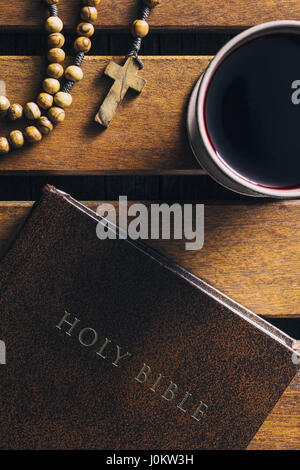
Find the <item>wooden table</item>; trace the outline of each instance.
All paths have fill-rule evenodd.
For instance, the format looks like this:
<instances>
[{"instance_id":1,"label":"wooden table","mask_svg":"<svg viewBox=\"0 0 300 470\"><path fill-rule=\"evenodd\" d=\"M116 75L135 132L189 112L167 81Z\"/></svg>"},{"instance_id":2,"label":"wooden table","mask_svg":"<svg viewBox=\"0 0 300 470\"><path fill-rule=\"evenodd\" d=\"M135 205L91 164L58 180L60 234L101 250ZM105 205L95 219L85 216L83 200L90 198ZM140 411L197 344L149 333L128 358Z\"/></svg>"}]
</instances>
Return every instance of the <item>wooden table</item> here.
<instances>
[{"instance_id":1,"label":"wooden table","mask_svg":"<svg viewBox=\"0 0 300 470\"><path fill-rule=\"evenodd\" d=\"M140 96L129 95L108 130L103 130L92 120L111 85L111 80L102 76L110 57L90 56L84 63L85 80L74 87L73 106L67 113L66 121L39 145L30 147L20 153L10 154L0 159L0 174L19 174L23 173L48 174L130 174L138 173L167 174L174 173L179 174L202 173L188 146L185 125L185 111L191 90L196 80L209 63L210 57L168 56L144 57L145 67L141 75L149 81L146 88ZM149 20L152 29L159 31L221 30L240 29L260 22L290 18L300 20L300 3L296 0L250 1L242 0L188 0L188 9L186 0L163 0L162 4L154 10ZM2 57L1 78L7 89L7 95L22 103L30 97L33 101L40 90L41 79L45 71L45 62L42 57ZM5 2L0 0L0 27L7 29L41 28L41 19L46 15L41 0L26 0L14 2L13 14ZM126 29L136 14L137 0L105 0L101 3L96 29L117 31ZM74 7L74 0L64 0L60 5L60 14L67 28L73 28L78 18L79 6ZM86 90L94 90L89 95Z\"/></svg>"}]
</instances>

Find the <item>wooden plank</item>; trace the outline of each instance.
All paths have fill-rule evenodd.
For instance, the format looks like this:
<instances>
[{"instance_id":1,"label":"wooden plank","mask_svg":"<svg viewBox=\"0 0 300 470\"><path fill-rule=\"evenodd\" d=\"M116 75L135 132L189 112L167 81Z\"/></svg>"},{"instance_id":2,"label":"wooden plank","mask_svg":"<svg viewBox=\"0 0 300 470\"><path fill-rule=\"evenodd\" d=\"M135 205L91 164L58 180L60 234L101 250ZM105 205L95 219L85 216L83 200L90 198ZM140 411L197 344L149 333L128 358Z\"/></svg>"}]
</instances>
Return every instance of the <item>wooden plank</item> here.
<instances>
[{"instance_id":1,"label":"wooden plank","mask_svg":"<svg viewBox=\"0 0 300 470\"><path fill-rule=\"evenodd\" d=\"M300 373L298 373L279 401L258 432L251 442L248 448L250 450L300 450L300 444Z\"/></svg>"},{"instance_id":2,"label":"wooden plank","mask_svg":"<svg viewBox=\"0 0 300 470\"><path fill-rule=\"evenodd\" d=\"M150 23L153 28L160 30L206 28L241 28L267 21L289 19L300 20L300 6L298 0L274 0L270 1L258 0L251 2L244 0L193 0L162 0L161 5L152 12L150 19ZM12 8L7 8L7 3L2 0L0 4L0 23L1 27L9 28L40 27L45 16L45 9L42 0L19 0L15 1ZM99 6L99 13L96 27L100 29L125 29L137 15L138 0L103 0ZM73 28L78 21L78 16L80 0L62 0L59 5L60 15L64 21L67 28Z\"/></svg>"},{"instance_id":3,"label":"wooden plank","mask_svg":"<svg viewBox=\"0 0 300 470\"><path fill-rule=\"evenodd\" d=\"M182 243L174 242L156 242L151 244L157 249L196 274L205 277L216 286L236 298L246 305L258 313L263 313L273 316L297 316L300 296L299 285L299 245L298 240L300 201L291 201L257 204L210 204L206 206L206 215L205 246L201 252L186 253ZM281 449L300 450L300 372L288 388L250 444L249 449ZM32 202L1 202L0 207L0 250L2 251L16 231L21 226L31 207ZM101 203L88 201L88 206L94 209Z\"/></svg>"},{"instance_id":4,"label":"wooden plank","mask_svg":"<svg viewBox=\"0 0 300 470\"><path fill-rule=\"evenodd\" d=\"M300 229L300 201L261 203L214 203L205 204L205 242L202 251L185 251L184 241L165 240L148 242L156 249L196 275L206 280L232 298L260 315L277 318L281 317L300 318L300 250L298 236ZM9 239L23 221L32 206L30 202L9 202L0 204L0 248L6 246ZM101 203L97 202L88 202L89 207L95 208Z\"/></svg>"},{"instance_id":5,"label":"wooden plank","mask_svg":"<svg viewBox=\"0 0 300 470\"><path fill-rule=\"evenodd\" d=\"M150 173L202 173L189 147L186 134L186 107L193 84L209 63L209 57L148 57L144 59L145 67L141 74L148 82L144 91L138 96L128 93L109 128L104 131L94 120L94 116L112 84L111 80L103 75L104 70L111 57L88 57L83 65L84 79L74 87L72 107L66 112L66 120L38 145L29 145L20 151L12 152L0 158L0 173L55 173L59 174ZM5 82L7 96L15 102L25 103L36 99L40 89L46 66L44 59L35 57L1 57L1 80ZM1 135L7 135L8 131L19 126L24 126L24 122L8 124L3 121L1 125ZM113 59L120 63L124 59Z\"/></svg>"}]
</instances>

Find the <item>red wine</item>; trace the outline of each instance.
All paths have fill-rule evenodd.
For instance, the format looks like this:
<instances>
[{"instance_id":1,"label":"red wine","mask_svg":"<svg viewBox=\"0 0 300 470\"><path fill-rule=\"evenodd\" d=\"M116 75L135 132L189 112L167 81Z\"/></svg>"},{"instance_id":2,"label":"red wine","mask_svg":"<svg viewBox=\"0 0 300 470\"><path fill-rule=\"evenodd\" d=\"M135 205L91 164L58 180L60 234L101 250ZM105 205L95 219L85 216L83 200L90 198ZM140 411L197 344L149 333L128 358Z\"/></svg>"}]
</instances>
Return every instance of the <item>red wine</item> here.
<instances>
[{"instance_id":1,"label":"red wine","mask_svg":"<svg viewBox=\"0 0 300 470\"><path fill-rule=\"evenodd\" d=\"M292 188L300 186L300 104L296 105L300 99L300 35L284 33L277 33L250 41L233 52L224 60L215 73L208 88L205 104L205 118L208 135L214 148L221 158L234 170L245 178L257 184L272 188ZM299 84L294 83L299 79Z\"/></svg>"}]
</instances>

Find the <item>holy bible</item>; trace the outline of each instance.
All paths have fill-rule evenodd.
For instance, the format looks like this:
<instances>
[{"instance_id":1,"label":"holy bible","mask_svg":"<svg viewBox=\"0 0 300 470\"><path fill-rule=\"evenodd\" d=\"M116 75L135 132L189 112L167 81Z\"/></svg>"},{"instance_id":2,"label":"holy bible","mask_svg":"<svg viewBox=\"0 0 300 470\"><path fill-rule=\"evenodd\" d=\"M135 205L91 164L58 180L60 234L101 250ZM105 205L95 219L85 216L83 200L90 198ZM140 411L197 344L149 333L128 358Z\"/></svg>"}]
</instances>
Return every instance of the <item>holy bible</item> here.
<instances>
[{"instance_id":1,"label":"holy bible","mask_svg":"<svg viewBox=\"0 0 300 470\"><path fill-rule=\"evenodd\" d=\"M6 348L6 363L0 366L0 449L60 449L155 450L245 449L294 376L298 368L292 359L294 340L277 329L139 241L116 239L100 240L96 234L97 225L106 221L68 195L48 185L0 264L0 338ZM111 225L108 229L119 235L119 229Z\"/></svg>"}]
</instances>

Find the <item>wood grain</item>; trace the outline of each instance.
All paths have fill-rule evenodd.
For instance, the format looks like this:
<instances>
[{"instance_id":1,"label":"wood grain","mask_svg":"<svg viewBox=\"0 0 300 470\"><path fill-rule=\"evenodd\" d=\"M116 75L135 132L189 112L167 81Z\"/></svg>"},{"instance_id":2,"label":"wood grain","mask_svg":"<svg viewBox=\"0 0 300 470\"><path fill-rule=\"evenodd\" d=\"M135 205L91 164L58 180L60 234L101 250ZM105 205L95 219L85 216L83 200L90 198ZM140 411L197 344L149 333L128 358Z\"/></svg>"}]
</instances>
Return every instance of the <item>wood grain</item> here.
<instances>
[{"instance_id":1,"label":"wood grain","mask_svg":"<svg viewBox=\"0 0 300 470\"><path fill-rule=\"evenodd\" d=\"M136 62L135 57L128 57L123 66L121 66L112 61L108 65L104 73L113 80L113 84L95 116L95 120L98 124L107 128L115 115L119 107L122 103L129 89L132 89L140 94L146 85L146 81L138 75L140 68L139 64Z\"/></svg>"},{"instance_id":2,"label":"wood grain","mask_svg":"<svg viewBox=\"0 0 300 470\"><path fill-rule=\"evenodd\" d=\"M299 225L300 201L258 204L210 204L206 206L206 242L202 252L186 253L182 243L164 242L151 243L157 249L196 274L205 277L216 286L258 313L262 313L273 316L299 316L298 306L300 297L299 284L299 250L297 236ZM250 444L248 449L300 449L300 372L288 388ZM0 250L2 251L22 224L32 207L32 202L1 202L0 207ZM101 203L88 201L88 206L94 209Z\"/></svg>"},{"instance_id":3,"label":"wood grain","mask_svg":"<svg viewBox=\"0 0 300 470\"><path fill-rule=\"evenodd\" d=\"M94 116L112 84L112 80L104 75L104 70L112 57L88 57L83 65L84 79L74 87L72 107L66 111L66 120L40 143L9 154L0 158L0 173L55 173L59 174L152 173L202 173L189 147L186 132L186 107L191 90L196 80L209 63L209 57L147 57L143 59L146 68L139 75L147 80L147 84L142 94L137 96L129 91L109 128L104 131L94 120ZM46 65L42 58L32 57L0 57L0 80L5 81L7 97L14 102L24 103L35 99L39 92ZM16 128L16 124L6 124L1 121L1 135L7 135L9 129ZM114 58L120 65L124 59Z\"/></svg>"},{"instance_id":4,"label":"wood grain","mask_svg":"<svg viewBox=\"0 0 300 470\"><path fill-rule=\"evenodd\" d=\"M241 28L267 21L289 19L300 20L300 6L298 0L258 0L251 2L244 0L196 0L163 0L160 6L155 8L150 17L150 24L153 29L161 30L207 28ZM17 0L13 2L13 9L9 8L6 1L0 0L0 27L13 28L35 27L40 28L45 16L45 9L41 0ZM96 27L100 29L125 29L137 16L137 0L103 0L100 4L98 9L99 13ZM60 2L59 7L60 15L68 28L73 28L78 21L80 0L65 0Z\"/></svg>"},{"instance_id":5,"label":"wood grain","mask_svg":"<svg viewBox=\"0 0 300 470\"><path fill-rule=\"evenodd\" d=\"M156 249L196 275L206 280L232 298L258 314L269 317L300 317L300 249L298 235L300 228L300 201L249 203L226 203L205 204L205 242L202 251L185 251L185 242L174 240L153 241L149 242ZM27 215L31 206L31 202L21 203L0 203L0 248L6 246L7 242ZM97 202L88 202L89 206L95 209L101 203Z\"/></svg>"}]
</instances>

